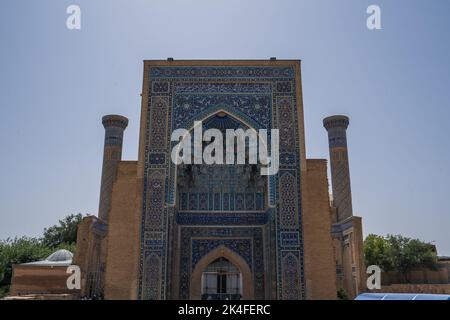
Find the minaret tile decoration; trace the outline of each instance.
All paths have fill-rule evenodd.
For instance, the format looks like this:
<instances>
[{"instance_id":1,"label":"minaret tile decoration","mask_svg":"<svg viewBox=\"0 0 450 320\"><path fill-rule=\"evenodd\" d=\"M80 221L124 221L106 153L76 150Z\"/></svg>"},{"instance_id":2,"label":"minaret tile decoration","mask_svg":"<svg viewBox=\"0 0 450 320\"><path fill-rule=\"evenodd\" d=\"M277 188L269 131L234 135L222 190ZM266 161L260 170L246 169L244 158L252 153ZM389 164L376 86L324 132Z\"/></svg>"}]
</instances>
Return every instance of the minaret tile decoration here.
<instances>
[{"instance_id":1,"label":"minaret tile decoration","mask_svg":"<svg viewBox=\"0 0 450 320\"><path fill-rule=\"evenodd\" d=\"M337 222L340 222L352 216L353 217L350 179L348 155L346 131L349 124L349 120L348 116L338 115L328 117L323 120L323 124L328 132L331 170L332 185L333 201L334 205L337 209Z\"/></svg>"}]
</instances>

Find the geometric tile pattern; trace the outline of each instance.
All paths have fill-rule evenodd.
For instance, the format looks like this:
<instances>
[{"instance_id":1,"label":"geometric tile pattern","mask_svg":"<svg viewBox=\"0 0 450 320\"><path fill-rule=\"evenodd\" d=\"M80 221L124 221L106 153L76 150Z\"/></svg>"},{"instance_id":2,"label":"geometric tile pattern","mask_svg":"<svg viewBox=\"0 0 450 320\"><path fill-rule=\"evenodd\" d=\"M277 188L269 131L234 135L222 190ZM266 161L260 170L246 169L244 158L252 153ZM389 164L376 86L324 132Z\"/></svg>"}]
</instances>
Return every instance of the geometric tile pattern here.
<instances>
[{"instance_id":1,"label":"geometric tile pattern","mask_svg":"<svg viewBox=\"0 0 450 320\"><path fill-rule=\"evenodd\" d=\"M138 297L145 299L167 299L171 297L171 282L175 274L179 275L179 298L189 299L190 273L197 262L217 246L223 245L241 256L249 266L253 276L255 298L264 300L269 283L265 283L265 269L270 270L271 287L278 299L299 299L304 298L303 246L300 187L300 143L299 139L295 73L294 66L187 66L183 67L153 66L146 75L149 81L148 100L145 137L144 186L141 232L141 250L139 288ZM213 192L205 196L199 191L192 194L187 192L178 199L176 180L177 170L170 160L172 145L170 138L171 132L178 128L192 129L194 121L206 119L222 110L246 126L258 129L280 128L280 170L277 175L270 177L266 191L243 192L242 196L227 191ZM175 252L176 231L180 233L181 251ZM179 270L174 270L173 258L179 256L180 263ZM264 230L269 230L272 238L263 237ZM189 210L190 199L197 210ZM240 198L243 206L235 207ZM264 201L260 202L260 194L264 195ZM185 207L179 213L180 205ZM197 216L194 211L201 212Z\"/></svg>"},{"instance_id":2,"label":"geometric tile pattern","mask_svg":"<svg viewBox=\"0 0 450 320\"><path fill-rule=\"evenodd\" d=\"M284 300L297 300L299 296L299 279L300 279L299 275L300 265L298 256L290 252L283 254L282 263L282 275L283 279L282 298Z\"/></svg>"}]
</instances>

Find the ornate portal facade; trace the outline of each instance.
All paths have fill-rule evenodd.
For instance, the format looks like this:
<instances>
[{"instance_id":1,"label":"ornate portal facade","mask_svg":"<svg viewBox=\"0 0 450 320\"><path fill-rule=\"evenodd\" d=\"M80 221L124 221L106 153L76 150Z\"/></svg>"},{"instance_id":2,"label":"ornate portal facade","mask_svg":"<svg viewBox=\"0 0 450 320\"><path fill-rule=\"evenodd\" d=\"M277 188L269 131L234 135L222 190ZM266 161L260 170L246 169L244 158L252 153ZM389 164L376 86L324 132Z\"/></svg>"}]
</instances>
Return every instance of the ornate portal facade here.
<instances>
[{"instance_id":1,"label":"ornate portal facade","mask_svg":"<svg viewBox=\"0 0 450 320\"><path fill-rule=\"evenodd\" d=\"M144 61L139 153L137 161L121 161L123 134L129 120L113 115L104 117L105 141L99 216L85 218L79 227L75 262L82 270L82 295L98 295L113 299L335 299L338 288L344 288L350 296L361 290L364 277L361 220L353 215L351 208L350 185L344 126L339 121L347 117L335 117L324 124L329 132L332 167L333 191L343 208L334 207L329 197L326 160L306 159L300 62L295 60L205 61ZM194 121L202 121L203 129L280 129L280 172L272 176L260 176L258 165L175 165L171 160L172 147L171 134L177 128L193 129Z\"/></svg>"}]
</instances>

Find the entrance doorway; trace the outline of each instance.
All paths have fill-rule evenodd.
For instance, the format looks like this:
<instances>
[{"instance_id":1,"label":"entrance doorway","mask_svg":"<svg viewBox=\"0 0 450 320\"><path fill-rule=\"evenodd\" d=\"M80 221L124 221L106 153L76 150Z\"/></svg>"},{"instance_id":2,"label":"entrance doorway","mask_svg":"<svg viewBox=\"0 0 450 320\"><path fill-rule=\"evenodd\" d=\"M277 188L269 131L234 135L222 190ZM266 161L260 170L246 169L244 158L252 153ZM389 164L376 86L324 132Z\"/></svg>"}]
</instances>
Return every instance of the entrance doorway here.
<instances>
[{"instance_id":1,"label":"entrance doorway","mask_svg":"<svg viewBox=\"0 0 450 320\"><path fill-rule=\"evenodd\" d=\"M202 300L240 300L242 297L242 275L239 269L227 259L223 257L220 257L208 265L202 274Z\"/></svg>"}]
</instances>

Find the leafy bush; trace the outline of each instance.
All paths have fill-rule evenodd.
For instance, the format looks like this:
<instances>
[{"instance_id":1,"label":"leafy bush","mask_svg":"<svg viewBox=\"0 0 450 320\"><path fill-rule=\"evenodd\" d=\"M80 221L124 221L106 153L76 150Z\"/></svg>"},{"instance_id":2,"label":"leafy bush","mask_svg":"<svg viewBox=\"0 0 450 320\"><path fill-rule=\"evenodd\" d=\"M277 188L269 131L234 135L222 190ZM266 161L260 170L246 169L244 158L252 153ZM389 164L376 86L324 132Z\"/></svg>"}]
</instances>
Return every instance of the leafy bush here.
<instances>
[{"instance_id":1,"label":"leafy bush","mask_svg":"<svg viewBox=\"0 0 450 320\"><path fill-rule=\"evenodd\" d=\"M340 288L337 292L337 296L338 300L350 300L350 299L346 292L343 288Z\"/></svg>"}]
</instances>

